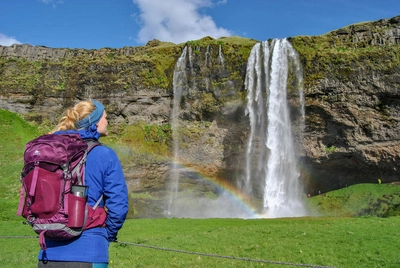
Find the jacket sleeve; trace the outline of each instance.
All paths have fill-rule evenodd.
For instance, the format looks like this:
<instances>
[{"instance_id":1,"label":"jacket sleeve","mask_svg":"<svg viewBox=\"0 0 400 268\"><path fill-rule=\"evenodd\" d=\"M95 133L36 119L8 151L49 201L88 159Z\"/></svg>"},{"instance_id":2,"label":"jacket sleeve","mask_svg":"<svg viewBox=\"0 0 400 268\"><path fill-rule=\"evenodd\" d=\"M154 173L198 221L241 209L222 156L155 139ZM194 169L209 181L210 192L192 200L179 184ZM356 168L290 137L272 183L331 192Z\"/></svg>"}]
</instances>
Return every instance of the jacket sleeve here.
<instances>
[{"instance_id":1,"label":"jacket sleeve","mask_svg":"<svg viewBox=\"0 0 400 268\"><path fill-rule=\"evenodd\" d=\"M89 155L91 158L88 157L88 163L90 159L89 171L94 170L87 176L93 175L98 178L93 180L97 182L93 190L97 189L96 193L93 192L94 196L92 202L97 200L95 196L103 194L103 198L107 211L106 228L109 241L115 241L119 230L125 221L128 210L128 195L126 182L120 162L116 154L112 149L105 146L96 146ZM102 179L98 180L100 176ZM89 191L91 190L89 186Z\"/></svg>"}]
</instances>

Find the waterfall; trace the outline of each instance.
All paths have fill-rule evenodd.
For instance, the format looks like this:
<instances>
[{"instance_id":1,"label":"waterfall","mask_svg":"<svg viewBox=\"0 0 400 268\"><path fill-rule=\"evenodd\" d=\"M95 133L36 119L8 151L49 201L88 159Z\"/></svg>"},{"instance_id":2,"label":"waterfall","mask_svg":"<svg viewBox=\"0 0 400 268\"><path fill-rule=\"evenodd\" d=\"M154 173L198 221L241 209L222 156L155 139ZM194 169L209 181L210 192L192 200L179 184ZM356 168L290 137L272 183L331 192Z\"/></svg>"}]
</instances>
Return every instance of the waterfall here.
<instances>
[{"instance_id":1,"label":"waterfall","mask_svg":"<svg viewBox=\"0 0 400 268\"><path fill-rule=\"evenodd\" d=\"M298 170L291 125L290 111L287 100L287 82L289 74L289 69L294 70L291 74L296 77L300 108L300 117L302 121L301 125L304 126L304 103L301 85L302 79L297 53L286 39L280 40L274 39L269 46L267 41L256 44L253 48L249 57L248 62L245 84L247 92L247 104L246 113L249 117L250 123L250 132L246 154L246 176L241 186L243 191L250 195L255 195L254 190L262 189L263 203L263 216L272 218L281 217L303 216L307 214L302 199L302 188L299 180L300 174Z\"/></svg>"},{"instance_id":2,"label":"waterfall","mask_svg":"<svg viewBox=\"0 0 400 268\"><path fill-rule=\"evenodd\" d=\"M208 45L205 54L205 61L206 67L207 72L205 76L206 90L206 92L209 92L209 90L211 82L210 80L211 74L212 61L210 49L210 45Z\"/></svg>"},{"instance_id":3,"label":"waterfall","mask_svg":"<svg viewBox=\"0 0 400 268\"><path fill-rule=\"evenodd\" d=\"M223 67L224 67L224 57L222 51L222 47L223 46L219 45L218 59L218 63Z\"/></svg>"},{"instance_id":4,"label":"waterfall","mask_svg":"<svg viewBox=\"0 0 400 268\"><path fill-rule=\"evenodd\" d=\"M196 86L195 75L195 73L193 65L193 50L191 46L190 46L186 48L188 51L183 51L184 56L186 56L186 52L188 54L190 70L190 75L192 78L192 84L191 89L193 89L188 91L192 91L195 90ZM183 67L184 69L185 62L184 64L185 58L182 59L182 58L177 62L177 65L182 65L182 67L178 67L180 70L180 72L182 72L184 71ZM176 79L180 79L180 78L177 73L177 75ZM174 76L175 78L175 74L174 72ZM177 68L177 67L176 65L175 68ZM178 81L174 81L177 82L178 84ZM181 56L182 57L182 54ZM185 77L186 79L186 76Z\"/></svg>"},{"instance_id":5,"label":"waterfall","mask_svg":"<svg viewBox=\"0 0 400 268\"><path fill-rule=\"evenodd\" d=\"M178 196L177 195L179 185L179 181L180 173L178 164L179 156L179 135L178 131L180 104L181 102L183 89L187 86L186 61L186 56L188 48L186 46L182 53L175 66L173 77L173 106L171 118L171 124L173 140L173 154L172 175L170 189L170 198L168 204L166 213L170 215L174 199Z\"/></svg>"}]
</instances>

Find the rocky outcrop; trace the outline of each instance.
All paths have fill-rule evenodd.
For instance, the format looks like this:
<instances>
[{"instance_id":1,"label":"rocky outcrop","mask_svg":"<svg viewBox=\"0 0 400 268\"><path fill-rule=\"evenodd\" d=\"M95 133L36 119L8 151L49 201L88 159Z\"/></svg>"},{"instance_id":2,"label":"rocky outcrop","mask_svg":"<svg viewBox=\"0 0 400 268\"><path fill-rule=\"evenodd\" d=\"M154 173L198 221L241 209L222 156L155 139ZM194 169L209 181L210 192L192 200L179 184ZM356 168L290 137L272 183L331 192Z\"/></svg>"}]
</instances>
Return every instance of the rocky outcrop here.
<instances>
[{"instance_id":1,"label":"rocky outcrop","mask_svg":"<svg viewBox=\"0 0 400 268\"><path fill-rule=\"evenodd\" d=\"M56 61L61 61L65 59L76 57L94 58L109 55L110 53L114 53L127 56L132 55L142 50L142 47L126 47L118 49L104 48L97 50L76 49L62 48L56 48L56 49L43 46L34 46L27 44L14 44L10 46L0 46L0 55L5 58L22 59L29 61L39 61L43 60Z\"/></svg>"},{"instance_id":2,"label":"rocky outcrop","mask_svg":"<svg viewBox=\"0 0 400 268\"><path fill-rule=\"evenodd\" d=\"M377 46L389 46L398 45L400 42L400 28L398 27L400 19L400 16L389 19L384 19L368 23L363 23L351 25L347 27L339 29L330 33L330 35L335 36L335 39L339 40L343 43L352 43L356 48L365 47L368 45Z\"/></svg>"},{"instance_id":3,"label":"rocky outcrop","mask_svg":"<svg viewBox=\"0 0 400 268\"><path fill-rule=\"evenodd\" d=\"M195 172L185 174L194 181L195 173L232 182L243 173L244 149L249 131L248 119L245 114L245 100L244 83L248 55L252 47L258 41L241 38L222 38L217 40L207 38L178 45L153 40L143 47L114 49L106 48L98 50L68 49L57 49L24 45L14 45L10 47L0 47L0 107L23 114L30 120L55 122L63 109L79 99L90 98L99 99L105 103L111 121L125 126L141 122L160 125L169 123L171 118L174 67L185 46L191 47L191 56L186 63L189 81L182 100L182 109L179 116L181 127L181 162ZM305 184L307 193L315 194L362 182L392 182L400 179L400 58L400 15L393 18L348 26L321 36L300 36L289 39L299 53L303 67L306 107L306 127L304 133L296 133L296 143L301 164L302 178ZM161 213L157 201L169 179L168 160L137 163L133 159L125 167L131 191L137 193L152 193L152 201L140 199L142 203L154 207L154 213ZM207 190L218 191L209 184Z\"/></svg>"}]
</instances>

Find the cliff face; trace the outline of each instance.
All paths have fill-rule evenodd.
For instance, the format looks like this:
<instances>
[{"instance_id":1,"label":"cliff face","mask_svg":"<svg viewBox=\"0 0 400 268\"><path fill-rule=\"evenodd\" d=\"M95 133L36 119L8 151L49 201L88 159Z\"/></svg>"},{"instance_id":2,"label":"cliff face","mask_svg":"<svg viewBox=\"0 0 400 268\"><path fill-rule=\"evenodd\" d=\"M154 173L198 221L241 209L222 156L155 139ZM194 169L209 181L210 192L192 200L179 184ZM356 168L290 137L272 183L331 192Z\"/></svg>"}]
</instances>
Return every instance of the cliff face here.
<instances>
[{"instance_id":1,"label":"cliff face","mask_svg":"<svg viewBox=\"0 0 400 268\"><path fill-rule=\"evenodd\" d=\"M167 120L168 112L163 111L162 107L156 111L147 111L148 106L157 101L162 104L169 101L170 95L168 88L167 74L158 72L157 68L165 68L166 73L173 67L174 59L179 56L179 47L174 47L169 50L170 55L157 52L163 61L160 67L154 67L157 62L151 58L152 46L135 48L111 49L106 48L98 50L68 49L56 49L26 45L14 45L9 47L0 47L1 62L0 76L1 82L1 107L24 114L28 113L36 120L41 120L47 118L49 114L57 117L63 109L73 104L77 99L94 98L102 99L112 109L111 114L120 119L127 118L127 121L143 118L149 121L154 119L161 120ZM159 76L164 84L150 88L148 84L152 83L153 76ZM130 107L133 102L135 108Z\"/></svg>"},{"instance_id":2,"label":"cliff face","mask_svg":"<svg viewBox=\"0 0 400 268\"><path fill-rule=\"evenodd\" d=\"M255 40L237 38L203 39L178 45L151 40L145 47L113 49L106 48L98 50L57 49L24 45L0 47L0 108L23 114L30 120L38 121L49 120L54 123L64 109L79 99L90 98L99 99L105 103L111 122L125 126L141 122L160 125L170 123L173 97L173 76L175 65L186 44L192 51L186 61L187 81L183 95L182 108L179 115L181 128L180 139L181 160L184 164L208 176L232 180L243 173L244 149L249 131L249 123L244 111L246 103L244 85L247 60ZM306 128L304 133L297 133L296 143L301 161L301 175L308 193L315 194L362 182L389 182L399 180L400 127L400 16L394 18L349 26L321 36L310 37L304 36L289 38L290 42L300 55L304 74L304 92L306 104ZM167 161L158 162L149 161L139 164L130 163L124 167L128 178L131 192L151 192L159 194L168 182L170 176ZM193 180L188 179L186 183L190 186Z\"/></svg>"},{"instance_id":3,"label":"cliff face","mask_svg":"<svg viewBox=\"0 0 400 268\"><path fill-rule=\"evenodd\" d=\"M349 26L332 32L312 40L306 36L293 39L293 43L303 57L305 80L307 127L304 140L305 153L303 160L313 181L312 189L314 193L318 190L325 191L360 182L375 182L379 179L385 182L399 180L399 159L400 145L399 141L400 75L399 53L400 35L400 16L391 19ZM313 52L307 51L311 47Z\"/></svg>"}]
</instances>

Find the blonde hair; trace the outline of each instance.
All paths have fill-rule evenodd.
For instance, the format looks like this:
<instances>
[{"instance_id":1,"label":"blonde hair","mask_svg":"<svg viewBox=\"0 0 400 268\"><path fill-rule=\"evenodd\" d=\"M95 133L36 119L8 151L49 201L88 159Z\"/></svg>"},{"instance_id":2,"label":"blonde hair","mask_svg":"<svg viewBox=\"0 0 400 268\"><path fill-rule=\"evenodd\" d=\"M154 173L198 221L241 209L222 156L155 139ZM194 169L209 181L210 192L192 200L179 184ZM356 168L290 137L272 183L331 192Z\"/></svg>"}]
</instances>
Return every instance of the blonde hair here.
<instances>
[{"instance_id":1,"label":"blonde hair","mask_svg":"<svg viewBox=\"0 0 400 268\"><path fill-rule=\"evenodd\" d=\"M53 133L59 131L73 130L77 129L76 127L76 123L81 120L87 116L91 114L91 112L95 110L95 106L93 102L85 100L80 102L74 106L74 107L67 110L66 110L65 114L59 121L56 127L50 132Z\"/></svg>"}]
</instances>

